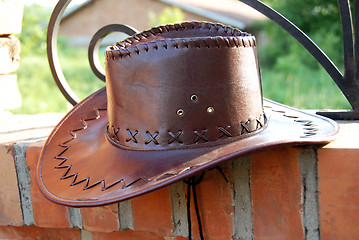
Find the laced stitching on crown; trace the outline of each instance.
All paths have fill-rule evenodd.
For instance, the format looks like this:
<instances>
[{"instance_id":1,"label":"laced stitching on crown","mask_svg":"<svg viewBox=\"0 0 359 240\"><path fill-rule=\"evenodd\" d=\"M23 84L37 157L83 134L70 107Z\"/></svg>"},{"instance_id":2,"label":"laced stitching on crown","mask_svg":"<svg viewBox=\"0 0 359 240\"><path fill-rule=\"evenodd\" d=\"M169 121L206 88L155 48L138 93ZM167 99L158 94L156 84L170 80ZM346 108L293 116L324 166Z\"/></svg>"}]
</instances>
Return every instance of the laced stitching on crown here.
<instances>
[{"instance_id":1,"label":"laced stitching on crown","mask_svg":"<svg viewBox=\"0 0 359 240\"><path fill-rule=\"evenodd\" d=\"M169 47L178 49L179 47L183 48L187 48L191 45L198 48L205 47L209 48L212 47L252 47L256 45L255 37L250 34L235 28L221 24L208 22L184 22L182 23L170 24L152 28L143 32L137 34L117 43L106 50L106 56L107 60L115 60L116 57L122 58L126 56L131 56L131 54L135 53L139 55L141 51L140 46L142 46L144 51L147 52L151 49L158 50L159 46L165 49ZM210 30L214 29L218 32L221 30L227 34L230 32L231 36L200 37L187 38L175 38L156 40L150 42L146 41L151 37L153 37L164 34L168 32L186 30L190 30L193 29L206 29ZM136 46L132 45L136 42ZM210 43L212 40L212 46Z\"/></svg>"}]
</instances>

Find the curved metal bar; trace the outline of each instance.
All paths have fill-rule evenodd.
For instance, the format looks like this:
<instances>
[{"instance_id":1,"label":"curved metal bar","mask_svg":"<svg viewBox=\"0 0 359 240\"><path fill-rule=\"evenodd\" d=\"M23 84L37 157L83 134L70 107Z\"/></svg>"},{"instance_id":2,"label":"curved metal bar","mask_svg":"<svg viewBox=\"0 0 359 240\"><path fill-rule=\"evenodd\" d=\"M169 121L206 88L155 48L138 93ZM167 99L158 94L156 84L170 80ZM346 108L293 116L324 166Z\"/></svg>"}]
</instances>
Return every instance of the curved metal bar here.
<instances>
[{"instance_id":1,"label":"curved metal bar","mask_svg":"<svg viewBox=\"0 0 359 240\"><path fill-rule=\"evenodd\" d=\"M352 18L349 0L338 0L342 26L343 36L344 58L344 64L345 70L343 82L346 91L342 91L349 101L353 109L357 111L359 110L359 94L358 71L357 67L358 61L358 57L357 48L358 40L357 31L354 32L352 21ZM354 14L355 18L356 26L357 24L358 14ZM355 35L355 46L353 39L353 32ZM359 13L357 9L355 13Z\"/></svg>"},{"instance_id":2,"label":"curved metal bar","mask_svg":"<svg viewBox=\"0 0 359 240\"><path fill-rule=\"evenodd\" d=\"M72 0L60 0L55 7L50 18L47 35L47 55L51 71L52 74L58 87L67 100L73 105L77 104L81 100L77 96L72 90L68 84L62 71L57 53L57 39L59 26L64 12L66 8L71 1Z\"/></svg>"},{"instance_id":3,"label":"curved metal bar","mask_svg":"<svg viewBox=\"0 0 359 240\"><path fill-rule=\"evenodd\" d=\"M295 25L282 15L270 7L258 0L238 0L257 10L280 26L296 39L300 43L301 43L322 66L325 69L341 90L349 101L351 104L350 100L352 96L348 95L344 84L343 83L343 76L335 65L321 49L302 31Z\"/></svg>"},{"instance_id":4,"label":"curved metal bar","mask_svg":"<svg viewBox=\"0 0 359 240\"><path fill-rule=\"evenodd\" d=\"M356 61L355 62L355 75L353 80L355 85L359 88L359 0L355 0L354 3L355 14L354 15L354 27L355 25L354 34L354 57Z\"/></svg>"},{"instance_id":5,"label":"curved metal bar","mask_svg":"<svg viewBox=\"0 0 359 240\"><path fill-rule=\"evenodd\" d=\"M50 18L47 35L47 55L51 71L52 74L57 85L61 92L65 97L72 105L76 105L80 100L78 96L73 92L68 83L62 71L57 53L57 38L61 20L64 12L66 8L72 0L60 0L55 7ZM90 66L95 75L103 81L105 81L104 72L101 66L100 62L98 58L98 49L101 41L103 37L112 32L116 31L123 32L129 35L137 34L137 30L129 26L118 24L110 24L98 30L92 38L88 49Z\"/></svg>"},{"instance_id":6,"label":"curved metal bar","mask_svg":"<svg viewBox=\"0 0 359 240\"><path fill-rule=\"evenodd\" d=\"M103 27L96 32L92 38L89 45L88 51L88 55L90 66L93 72L100 80L105 81L105 72L101 65L100 60L99 62L98 52L102 39L109 34L113 32L122 32L128 35L132 35L137 33L138 31L135 29L129 26L121 24L111 24Z\"/></svg>"},{"instance_id":7,"label":"curved metal bar","mask_svg":"<svg viewBox=\"0 0 359 240\"><path fill-rule=\"evenodd\" d=\"M353 80L354 76L355 67L354 60L353 30L352 19L349 0L338 0L338 4L341 18L342 29L343 35L344 59L344 66L345 70L344 75L344 80L345 82Z\"/></svg>"}]
</instances>

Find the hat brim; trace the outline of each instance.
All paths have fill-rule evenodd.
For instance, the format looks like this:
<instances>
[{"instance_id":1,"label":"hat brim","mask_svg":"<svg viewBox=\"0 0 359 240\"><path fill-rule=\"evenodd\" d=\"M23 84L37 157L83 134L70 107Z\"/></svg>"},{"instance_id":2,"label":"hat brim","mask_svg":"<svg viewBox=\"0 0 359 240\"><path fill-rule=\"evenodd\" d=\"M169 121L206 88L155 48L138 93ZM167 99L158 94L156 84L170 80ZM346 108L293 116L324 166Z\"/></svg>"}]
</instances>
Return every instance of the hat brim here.
<instances>
[{"instance_id":1,"label":"hat brim","mask_svg":"<svg viewBox=\"0 0 359 240\"><path fill-rule=\"evenodd\" d=\"M231 142L220 145L187 149L159 151L140 151L117 148L108 141L106 137L107 114L106 107L107 98L106 89L102 88L79 103L67 114L55 128L48 138L43 148L37 170L37 182L42 193L50 200L60 204L76 207L104 205L124 200L150 192L214 167L227 160L272 147L276 146L326 143L333 140L338 130L337 124L332 120L305 112L265 99L263 104L268 118L267 127L259 133L246 138L235 139Z\"/></svg>"}]
</instances>

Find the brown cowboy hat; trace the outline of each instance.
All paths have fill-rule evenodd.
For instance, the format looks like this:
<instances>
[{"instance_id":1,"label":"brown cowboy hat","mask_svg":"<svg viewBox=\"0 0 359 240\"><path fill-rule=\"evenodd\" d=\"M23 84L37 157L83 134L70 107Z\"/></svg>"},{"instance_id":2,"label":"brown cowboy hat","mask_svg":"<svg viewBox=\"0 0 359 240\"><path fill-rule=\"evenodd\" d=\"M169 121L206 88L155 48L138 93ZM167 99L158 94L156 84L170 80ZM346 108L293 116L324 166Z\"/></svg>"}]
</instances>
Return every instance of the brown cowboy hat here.
<instances>
[{"instance_id":1,"label":"brown cowboy hat","mask_svg":"<svg viewBox=\"0 0 359 240\"><path fill-rule=\"evenodd\" d=\"M157 27L137 34L106 49L106 79L107 89L103 88L89 96L73 108L54 129L44 146L39 162L37 178L40 189L46 197L54 202L70 206L93 206L107 204L131 198L157 189L214 167L227 160L257 151L276 146L326 143L333 139L338 130L337 124L331 120L294 109L262 98L260 74L256 50L256 41L252 35L231 27L205 22L187 22Z\"/></svg>"}]
</instances>

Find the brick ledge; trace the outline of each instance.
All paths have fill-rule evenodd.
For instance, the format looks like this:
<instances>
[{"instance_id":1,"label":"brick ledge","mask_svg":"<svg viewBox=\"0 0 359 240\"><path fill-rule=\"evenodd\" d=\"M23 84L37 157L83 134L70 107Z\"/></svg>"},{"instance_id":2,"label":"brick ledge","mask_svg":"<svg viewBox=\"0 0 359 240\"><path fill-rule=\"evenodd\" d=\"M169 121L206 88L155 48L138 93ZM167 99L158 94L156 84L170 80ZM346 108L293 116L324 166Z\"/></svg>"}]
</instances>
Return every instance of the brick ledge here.
<instances>
[{"instance_id":1,"label":"brick ledge","mask_svg":"<svg viewBox=\"0 0 359 240\"><path fill-rule=\"evenodd\" d=\"M202 183L197 187L200 210L206 239L292 239L294 235L299 239L328 239L332 238L359 239L358 219L359 211L359 178L357 174L359 170L359 143L356 139L359 135L359 121L341 121L339 138L331 143L318 149L311 147L291 147L271 149L227 162L221 166L230 182L226 183L217 171L208 171ZM46 136L63 115L59 114L41 114L33 116L13 116L12 120L0 119L0 123L9 123L11 128L0 124L0 178L0 238L8 238L25 239L27 235L39 239L44 237L55 238L61 232L73 239L114 239L118 238L131 239L188 239L186 211L186 185L181 182L140 197L117 204L99 207L75 209L54 204L43 197L36 186L35 171L39 155ZM194 239L198 239L198 232L194 212L192 212Z\"/></svg>"}]
</instances>

